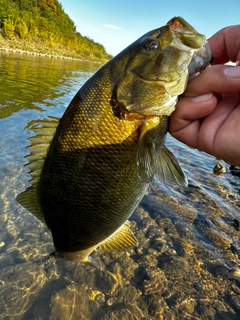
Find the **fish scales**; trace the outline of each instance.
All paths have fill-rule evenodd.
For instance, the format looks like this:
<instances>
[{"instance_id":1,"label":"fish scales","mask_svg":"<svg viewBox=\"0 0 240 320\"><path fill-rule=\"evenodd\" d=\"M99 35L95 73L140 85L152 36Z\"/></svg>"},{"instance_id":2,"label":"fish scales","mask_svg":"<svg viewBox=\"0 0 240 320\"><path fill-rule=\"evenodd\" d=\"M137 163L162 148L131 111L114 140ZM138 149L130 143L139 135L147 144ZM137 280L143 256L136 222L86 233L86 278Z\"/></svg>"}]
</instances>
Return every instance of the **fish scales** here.
<instances>
[{"instance_id":1,"label":"fish scales","mask_svg":"<svg viewBox=\"0 0 240 320\"><path fill-rule=\"evenodd\" d=\"M106 64L87 81L75 96L59 122L54 118L40 122L41 128L35 129L36 137L31 140L32 144L29 148L29 168L32 168L32 186L18 196L17 200L42 221L46 223L52 234L55 248L55 256L77 261L89 261L91 252L97 248L105 250L125 249L138 243L129 228L128 219L142 198L150 182L155 176L163 182L187 185L187 180L176 158L164 145L168 126L168 117L174 109L179 95L184 91L189 74L207 66L211 58L211 53L205 38L180 17L173 19L165 26L147 33ZM49 133L56 130L52 140Z\"/></svg>"},{"instance_id":2,"label":"fish scales","mask_svg":"<svg viewBox=\"0 0 240 320\"><path fill-rule=\"evenodd\" d=\"M92 140L93 146L82 146L86 143L79 134L77 138L71 135L74 131L79 133L87 129L81 120L84 116L84 103L80 108L73 103L72 107L78 115L77 119L71 129L59 139L61 129L57 131L44 166L39 185L39 193L41 197L41 205L44 211L53 213L49 216L45 217L47 224L51 226L55 244L59 249L72 250L79 246L88 247L102 241L124 223L137 204L146 187L146 183L141 182L137 176L135 168L135 157L137 142L137 133L132 124L128 126L124 125L124 134L120 126L113 125L115 132L119 137L117 142L104 132L104 126L106 121L110 116L103 118L103 123L100 123L95 132L96 138ZM67 115L60 125L64 125L69 120ZM67 141L75 140L73 148ZM81 148L76 148L76 144L80 144ZM107 144L102 143L107 139ZM56 213L55 207L59 208ZM70 105L70 115L72 110ZM66 229L66 219L68 228Z\"/></svg>"}]
</instances>

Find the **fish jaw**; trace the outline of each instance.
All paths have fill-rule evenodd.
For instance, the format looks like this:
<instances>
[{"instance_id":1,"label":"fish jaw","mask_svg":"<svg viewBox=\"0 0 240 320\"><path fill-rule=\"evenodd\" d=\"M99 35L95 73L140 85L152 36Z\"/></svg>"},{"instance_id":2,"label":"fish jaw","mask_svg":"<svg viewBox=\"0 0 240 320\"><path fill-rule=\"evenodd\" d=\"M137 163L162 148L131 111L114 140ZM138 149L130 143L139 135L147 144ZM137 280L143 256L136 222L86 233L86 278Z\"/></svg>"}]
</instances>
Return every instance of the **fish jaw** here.
<instances>
[{"instance_id":1,"label":"fish jaw","mask_svg":"<svg viewBox=\"0 0 240 320\"><path fill-rule=\"evenodd\" d=\"M184 37L181 37L182 44L183 50L186 45L192 48L192 59L188 67L188 71L189 75L196 73L201 71L209 65L212 59L212 53L207 40L205 36L199 33L181 17L176 17L172 19L167 23L171 28L176 35L180 33Z\"/></svg>"}]
</instances>

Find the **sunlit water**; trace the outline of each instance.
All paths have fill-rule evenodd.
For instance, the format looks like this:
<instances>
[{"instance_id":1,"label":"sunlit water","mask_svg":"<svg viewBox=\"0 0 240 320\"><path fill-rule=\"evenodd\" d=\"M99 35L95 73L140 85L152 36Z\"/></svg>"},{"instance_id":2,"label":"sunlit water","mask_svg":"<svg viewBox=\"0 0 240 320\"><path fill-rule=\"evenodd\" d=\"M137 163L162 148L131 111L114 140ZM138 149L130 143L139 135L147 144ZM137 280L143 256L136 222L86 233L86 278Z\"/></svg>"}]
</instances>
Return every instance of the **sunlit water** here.
<instances>
[{"instance_id":1,"label":"sunlit water","mask_svg":"<svg viewBox=\"0 0 240 320\"><path fill-rule=\"evenodd\" d=\"M89 319L94 320L147 319L240 319L240 276L239 241L240 237L239 224L240 219L239 174L238 169L228 171L220 177L213 174L215 158L188 148L169 137L167 144L180 161L189 179L189 187L172 187L153 181L147 193L131 218L132 229L139 242L139 247L123 251L108 253L95 252L93 256L102 269L100 270L81 264L60 260L47 262L47 257L53 250L51 235L45 226L16 202L15 197L28 186L28 176L24 157L27 153L25 148L29 143L27 139L31 134L32 121L52 116L60 117L77 91L88 78L98 69L99 65L82 62L0 53L0 232L0 319Z\"/></svg>"}]
</instances>

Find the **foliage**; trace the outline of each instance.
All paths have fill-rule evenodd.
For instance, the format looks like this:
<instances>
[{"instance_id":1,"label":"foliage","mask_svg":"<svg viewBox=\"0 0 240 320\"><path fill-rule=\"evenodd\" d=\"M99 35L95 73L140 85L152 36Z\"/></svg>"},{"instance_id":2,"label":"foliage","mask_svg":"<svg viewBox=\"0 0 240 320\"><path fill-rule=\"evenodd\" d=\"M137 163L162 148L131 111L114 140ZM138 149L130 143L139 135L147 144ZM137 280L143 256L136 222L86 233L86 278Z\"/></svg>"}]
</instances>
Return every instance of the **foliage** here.
<instances>
[{"instance_id":1,"label":"foliage","mask_svg":"<svg viewBox=\"0 0 240 320\"><path fill-rule=\"evenodd\" d=\"M90 39L81 35L76 29L74 23L64 11L61 4L56 0L0 0L0 32L8 39L26 39L29 41L43 41L48 43L52 47L61 45L70 50L73 50L79 58L97 60L107 60L112 57L106 53L105 49L101 44L97 43Z\"/></svg>"}]
</instances>

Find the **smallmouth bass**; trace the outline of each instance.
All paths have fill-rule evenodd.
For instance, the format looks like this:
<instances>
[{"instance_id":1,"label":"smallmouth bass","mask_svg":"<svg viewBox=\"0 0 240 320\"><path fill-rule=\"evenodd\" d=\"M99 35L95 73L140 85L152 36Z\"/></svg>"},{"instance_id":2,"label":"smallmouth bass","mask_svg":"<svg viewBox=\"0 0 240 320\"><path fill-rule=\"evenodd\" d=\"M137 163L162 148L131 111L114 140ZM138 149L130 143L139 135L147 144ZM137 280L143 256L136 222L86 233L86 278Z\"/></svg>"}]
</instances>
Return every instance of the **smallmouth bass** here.
<instances>
[{"instance_id":1,"label":"smallmouth bass","mask_svg":"<svg viewBox=\"0 0 240 320\"><path fill-rule=\"evenodd\" d=\"M87 262L91 259L90 254L97 248L104 250L124 249L136 245L137 241L129 228L128 219L142 198L150 182L154 176L163 182L187 185L187 180L176 158L164 145L168 126L168 117L174 110L178 97L185 89L189 74L196 72L207 66L211 58L211 53L204 35L200 34L182 18L178 17L171 20L161 28L148 32L108 62L91 77L76 94L60 120L54 118L39 122L42 127L34 129L36 136L30 138L31 144L28 148L31 153L27 156L31 177L31 186L17 197L18 202L47 225L52 234L55 250L55 256L75 261Z\"/></svg>"}]
</instances>

